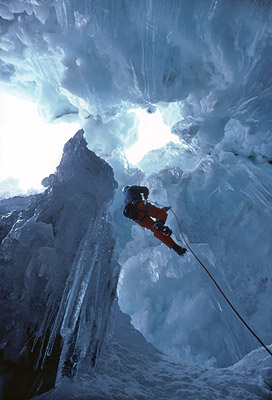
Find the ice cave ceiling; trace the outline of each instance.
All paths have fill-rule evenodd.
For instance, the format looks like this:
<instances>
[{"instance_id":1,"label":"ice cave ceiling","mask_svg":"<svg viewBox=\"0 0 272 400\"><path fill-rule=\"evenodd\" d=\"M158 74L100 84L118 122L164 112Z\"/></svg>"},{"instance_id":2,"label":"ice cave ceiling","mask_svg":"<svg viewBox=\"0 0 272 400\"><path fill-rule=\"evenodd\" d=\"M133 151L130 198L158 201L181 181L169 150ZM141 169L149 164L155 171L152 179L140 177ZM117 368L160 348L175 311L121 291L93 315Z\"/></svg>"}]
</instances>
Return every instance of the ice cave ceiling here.
<instances>
[{"instance_id":1,"label":"ice cave ceiling","mask_svg":"<svg viewBox=\"0 0 272 400\"><path fill-rule=\"evenodd\" d=\"M167 1L142 0L137 2L115 1L36 1L2 0L0 9L1 19L1 84L3 88L34 100L39 104L40 110L47 119L54 119L66 114L78 112L83 120L89 117L106 122L115 121L114 133L122 145L125 134L119 135L120 126L116 123L125 111L136 105L147 108L151 104L159 104L163 108L169 103L177 102L178 106L175 114L175 131L182 135L189 131L191 136L197 134L200 146L211 148L223 138L225 126L233 118L244 134L267 133L269 121L267 117L271 112L270 92L271 88L271 76L269 66L271 62L271 7L268 1L196 1L184 2L179 0ZM268 149L254 149L248 150L259 156L270 157ZM104 146L105 140L99 140Z\"/></svg>"}]
</instances>

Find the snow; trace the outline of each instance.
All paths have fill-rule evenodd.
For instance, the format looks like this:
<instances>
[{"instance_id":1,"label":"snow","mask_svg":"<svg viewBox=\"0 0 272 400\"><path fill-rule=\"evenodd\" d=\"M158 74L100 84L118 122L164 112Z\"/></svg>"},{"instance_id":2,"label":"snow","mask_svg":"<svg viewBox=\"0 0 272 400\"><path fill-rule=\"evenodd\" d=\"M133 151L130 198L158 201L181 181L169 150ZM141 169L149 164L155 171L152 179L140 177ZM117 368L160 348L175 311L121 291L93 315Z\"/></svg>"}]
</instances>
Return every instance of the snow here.
<instances>
[{"instance_id":1,"label":"snow","mask_svg":"<svg viewBox=\"0 0 272 400\"><path fill-rule=\"evenodd\" d=\"M51 400L79 398L83 400L108 399L157 399L161 400L170 399L178 400L182 398L190 400L201 399L230 399L253 400L269 398L271 381L266 371L271 370L271 357L267 356L263 350L258 350L250 354L238 364L234 365L231 369L216 369L185 362L176 358L162 354L144 340L140 333L128 324L128 317L118 312L116 316L116 325L110 345L105 347L95 371L93 375L84 374L77 383L66 380L62 381L60 386L37 398ZM256 360L259 364L256 369Z\"/></svg>"},{"instance_id":2,"label":"snow","mask_svg":"<svg viewBox=\"0 0 272 400\"><path fill-rule=\"evenodd\" d=\"M271 169L272 157L271 134L271 3L262 1L146 1L128 2L121 0L43 1L1 0L0 75L1 89L36 102L47 122L77 114L87 143L79 132L65 147L62 160L56 172L43 181L47 188L42 194L1 200L1 270L1 348L3 352L3 397L7 399L13 389L23 393L32 387L30 397L105 399L267 399L271 397L271 358L241 323L190 252L181 258L163 245L147 231L122 217L123 185L140 183L149 187L151 200L163 205L172 205L189 244L251 327L271 349L271 284L271 202L272 192ZM179 141L147 153L135 168L127 159L125 150L136 142L139 135L135 109L145 112L157 111ZM170 211L167 223L173 229L175 241L183 244L175 217Z\"/></svg>"}]
</instances>

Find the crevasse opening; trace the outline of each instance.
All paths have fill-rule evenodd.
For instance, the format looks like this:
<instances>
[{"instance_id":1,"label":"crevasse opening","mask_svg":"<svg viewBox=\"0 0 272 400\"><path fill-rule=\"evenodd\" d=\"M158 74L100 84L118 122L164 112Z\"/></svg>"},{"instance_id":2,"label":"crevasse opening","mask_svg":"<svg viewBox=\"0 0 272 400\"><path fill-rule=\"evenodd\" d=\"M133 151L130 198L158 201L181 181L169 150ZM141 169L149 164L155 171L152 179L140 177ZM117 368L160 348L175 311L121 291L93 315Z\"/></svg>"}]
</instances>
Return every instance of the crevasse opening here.
<instances>
[{"instance_id":1,"label":"crevasse opening","mask_svg":"<svg viewBox=\"0 0 272 400\"><path fill-rule=\"evenodd\" d=\"M178 143L180 142L177 136L171 133L170 127L165 124L163 120L162 116L159 110L154 109L154 112L151 107L147 110L139 109L134 111L136 115L138 122L138 131L137 140L134 144L129 147L125 149L125 155L129 162L133 165L137 165L148 152L160 148L164 147L168 142Z\"/></svg>"},{"instance_id":2,"label":"crevasse opening","mask_svg":"<svg viewBox=\"0 0 272 400\"><path fill-rule=\"evenodd\" d=\"M11 197L19 194L39 192L43 189L41 182L43 178L54 172L60 161L64 144L79 128L79 124L75 122L66 122L60 121L53 123L47 123L37 111L37 105L33 102L4 93L1 93L1 138L0 193L1 197Z\"/></svg>"}]
</instances>

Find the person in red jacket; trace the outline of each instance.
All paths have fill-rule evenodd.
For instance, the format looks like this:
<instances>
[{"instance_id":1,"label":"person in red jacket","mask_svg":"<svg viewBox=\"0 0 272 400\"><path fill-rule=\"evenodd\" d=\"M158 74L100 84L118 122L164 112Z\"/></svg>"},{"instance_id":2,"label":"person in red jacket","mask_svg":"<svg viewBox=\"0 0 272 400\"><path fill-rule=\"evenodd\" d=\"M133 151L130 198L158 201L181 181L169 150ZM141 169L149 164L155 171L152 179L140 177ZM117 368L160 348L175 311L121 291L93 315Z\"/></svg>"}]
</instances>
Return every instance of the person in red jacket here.
<instances>
[{"instance_id":1,"label":"person in red jacket","mask_svg":"<svg viewBox=\"0 0 272 400\"><path fill-rule=\"evenodd\" d=\"M172 230L168 227L165 224L167 217L167 212L171 207L158 208L147 201L149 193L148 187L142 186L137 186L125 186L123 189L125 196L124 202L125 206L123 213L126 217L131 219L139 225L152 231L155 237L162 241L167 246L175 251L179 255L185 255L186 249L180 246L171 238ZM156 218L155 222L152 218Z\"/></svg>"}]
</instances>

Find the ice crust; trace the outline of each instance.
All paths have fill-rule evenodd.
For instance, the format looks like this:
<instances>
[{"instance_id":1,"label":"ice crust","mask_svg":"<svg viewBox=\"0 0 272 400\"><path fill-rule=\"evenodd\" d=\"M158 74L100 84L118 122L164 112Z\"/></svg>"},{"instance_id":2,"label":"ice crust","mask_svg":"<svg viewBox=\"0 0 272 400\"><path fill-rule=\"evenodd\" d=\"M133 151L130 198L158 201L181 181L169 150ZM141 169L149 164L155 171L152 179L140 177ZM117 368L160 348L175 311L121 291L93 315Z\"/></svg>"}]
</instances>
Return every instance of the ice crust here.
<instances>
[{"instance_id":1,"label":"ice crust","mask_svg":"<svg viewBox=\"0 0 272 400\"><path fill-rule=\"evenodd\" d=\"M271 271L269 265L271 232L265 221L271 219L271 194L270 165L255 166L252 162L222 151L220 160L209 157L188 173L172 167L151 175L145 182L150 189L150 197L161 204L171 204L178 216L184 233L193 249L203 262L243 316L268 344L270 340L271 305L270 301L271 285ZM244 328L191 253L180 259L139 227L133 227L133 237L121 254L120 259L123 266L119 283L119 301L123 310L131 315L133 324L143 333L148 340L171 353L191 361L208 362L215 366L226 366L238 361L241 355L256 347L256 343ZM177 239L182 241L176 220L170 211L169 224L173 229ZM139 284L135 286L135 276Z\"/></svg>"},{"instance_id":2,"label":"ice crust","mask_svg":"<svg viewBox=\"0 0 272 400\"><path fill-rule=\"evenodd\" d=\"M7 212L7 200L2 200L0 206L5 212L1 219L1 319L0 317L2 359L5 369L10 370L6 362L13 362L12 374L4 386L5 398L12 398L47 390L64 376L75 377L82 367L86 372L86 365L94 366L103 344L110 318L111 305L115 296L119 267L113 250L115 242L108 206L112 200L116 185L111 167L87 149L81 130L65 146L62 160L55 174L44 180L44 184L48 187L45 192L28 198L28 207L20 203L20 198L9 203L10 208ZM12 380L18 380L21 386L21 392L12 387ZM21 374L16 371L16 364L21 370ZM33 370L33 377L28 370Z\"/></svg>"},{"instance_id":3,"label":"ice crust","mask_svg":"<svg viewBox=\"0 0 272 400\"><path fill-rule=\"evenodd\" d=\"M35 366L39 378L31 393L36 393L40 382L42 391L58 386L43 398L130 399L179 399L266 399L271 397L271 359L241 324L191 254L181 258L161 244L150 233L122 218L122 185L138 183L138 172L126 159L124 149L137 139L137 119L130 109L157 107L172 130L181 140L180 144L170 144L146 155L139 165L139 181L150 188L150 199L164 205L171 205L176 213L189 243L217 280L237 309L268 346L272 341L271 201L272 193L271 171L272 155L271 132L271 49L272 11L270 1L218 1L206 0L182 1L66 0L0 0L0 88L37 101L44 117L49 120L78 113L89 148L97 154L88 152L80 133L67 145L58 172L44 181L48 188L42 195L1 199L2 281L1 347L4 359L23 369ZM123 312L130 314L133 324L163 355L142 337L119 310L115 293L119 271L118 260L121 266L118 290L118 302ZM168 221L178 242L182 242L174 215L170 211ZM26 369L23 378L30 384L33 374ZM111 166L119 186L116 192ZM96 363L95 373L89 369ZM12 378L3 386L12 384Z\"/></svg>"},{"instance_id":4,"label":"ice crust","mask_svg":"<svg viewBox=\"0 0 272 400\"><path fill-rule=\"evenodd\" d=\"M85 400L110 399L114 400L137 399L153 399L164 400L169 399L208 400L213 399L218 400L227 399L248 400L269 399L271 384L271 358L261 349L253 352L231 368L225 369L216 369L187 362L161 353L145 340L142 335L129 324L128 316L115 311L115 327L112 333L111 341L104 347L96 368L94 375L85 374L79 378L78 382L73 382L64 379L59 387L37 398L38 399L54 400L79 398Z\"/></svg>"}]
</instances>

